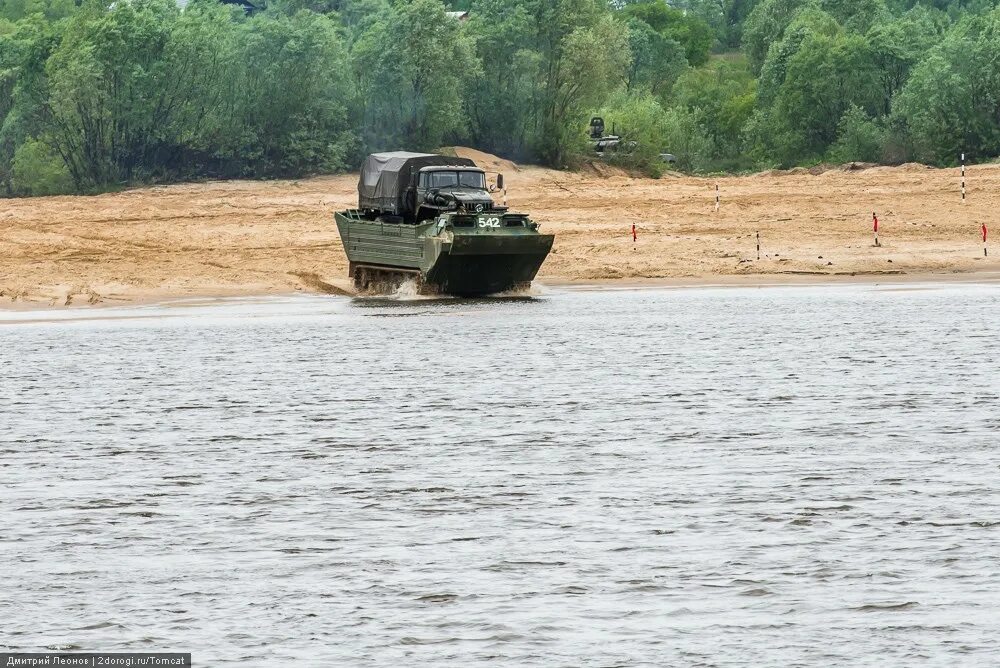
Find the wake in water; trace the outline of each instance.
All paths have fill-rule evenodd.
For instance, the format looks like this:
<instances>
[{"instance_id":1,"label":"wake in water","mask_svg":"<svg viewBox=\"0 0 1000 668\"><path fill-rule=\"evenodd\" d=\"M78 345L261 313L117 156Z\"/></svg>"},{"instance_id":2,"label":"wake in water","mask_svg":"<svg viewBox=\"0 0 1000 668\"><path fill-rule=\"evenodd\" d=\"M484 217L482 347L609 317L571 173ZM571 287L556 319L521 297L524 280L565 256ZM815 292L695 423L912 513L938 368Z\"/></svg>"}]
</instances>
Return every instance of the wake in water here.
<instances>
[{"instance_id":1,"label":"wake in water","mask_svg":"<svg viewBox=\"0 0 1000 668\"><path fill-rule=\"evenodd\" d=\"M389 292L368 295L375 298L402 302L419 301L436 301L445 299L450 300L461 299L457 296L438 292L433 287L422 283L416 278L408 278ZM528 284L505 291L481 296L480 299L520 299L540 297L543 293L542 287L533 284Z\"/></svg>"},{"instance_id":2,"label":"wake in water","mask_svg":"<svg viewBox=\"0 0 1000 668\"><path fill-rule=\"evenodd\" d=\"M437 300L445 298L451 298L451 296L437 293L433 289L426 285L422 285L417 278L408 278L401 283L392 293L385 295L386 298L398 301L414 301Z\"/></svg>"},{"instance_id":3,"label":"wake in water","mask_svg":"<svg viewBox=\"0 0 1000 668\"><path fill-rule=\"evenodd\" d=\"M524 285L516 287L506 291L490 295L490 297L499 298L533 298L542 296L544 292L543 286L533 283L529 283Z\"/></svg>"},{"instance_id":4,"label":"wake in water","mask_svg":"<svg viewBox=\"0 0 1000 668\"><path fill-rule=\"evenodd\" d=\"M418 277L412 276L401 281L370 283L367 288L356 293L354 298L373 303L384 302L404 303L417 302L437 302L446 301L451 302L475 300L533 300L545 294L543 286L527 283L505 291L476 297L464 297L438 292L434 286L422 283Z\"/></svg>"}]
</instances>

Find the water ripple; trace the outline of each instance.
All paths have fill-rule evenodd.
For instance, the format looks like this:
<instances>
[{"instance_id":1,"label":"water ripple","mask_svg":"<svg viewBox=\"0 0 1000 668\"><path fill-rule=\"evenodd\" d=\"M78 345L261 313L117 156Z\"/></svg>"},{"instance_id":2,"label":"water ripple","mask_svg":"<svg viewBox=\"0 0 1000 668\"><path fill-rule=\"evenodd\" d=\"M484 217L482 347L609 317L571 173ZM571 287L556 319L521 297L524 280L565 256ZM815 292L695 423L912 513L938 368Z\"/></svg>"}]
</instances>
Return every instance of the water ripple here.
<instances>
[{"instance_id":1,"label":"water ripple","mask_svg":"<svg viewBox=\"0 0 1000 668\"><path fill-rule=\"evenodd\" d=\"M815 666L990 665L1000 653L1000 490L996 458L1000 370L983 345L1000 323L1000 290L976 286L893 292L854 286L756 290L549 292L540 299L402 302L317 298L229 303L209 308L142 308L144 318L14 322L0 329L0 580L0 647L12 650L191 650L198 665Z\"/></svg>"}]
</instances>

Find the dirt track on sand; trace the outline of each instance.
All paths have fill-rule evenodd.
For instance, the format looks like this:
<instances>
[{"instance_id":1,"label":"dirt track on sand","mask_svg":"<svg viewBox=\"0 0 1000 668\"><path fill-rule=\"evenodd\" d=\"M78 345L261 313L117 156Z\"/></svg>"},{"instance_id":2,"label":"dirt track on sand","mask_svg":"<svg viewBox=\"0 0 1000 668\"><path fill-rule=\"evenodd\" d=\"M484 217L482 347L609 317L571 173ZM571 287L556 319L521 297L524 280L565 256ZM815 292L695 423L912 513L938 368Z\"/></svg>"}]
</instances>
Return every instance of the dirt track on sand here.
<instances>
[{"instance_id":1,"label":"dirt track on sand","mask_svg":"<svg viewBox=\"0 0 1000 668\"><path fill-rule=\"evenodd\" d=\"M505 172L510 207L529 212L545 231L557 233L555 246L538 279L542 282L688 278L710 282L721 277L767 275L773 277L911 274L998 271L1000 263L983 258L979 230L983 221L1000 234L997 212L1000 208L1000 164L967 169L968 200L961 203L958 170L936 170L917 165L809 173L802 170L715 179L668 175L658 180L632 178L608 167L575 174L514 165L475 151L457 149L486 168ZM346 287L346 261L331 213L356 204L355 174L293 181L227 181L145 188L91 197L56 197L4 200L0 206L0 306L111 304L172 297L276 294L296 291L335 292ZM871 211L879 213L882 248L873 247ZM715 213L715 183L721 187L721 209ZM757 262L755 232L760 230L762 259ZM630 228L636 222L639 241L633 248Z\"/></svg>"}]
</instances>

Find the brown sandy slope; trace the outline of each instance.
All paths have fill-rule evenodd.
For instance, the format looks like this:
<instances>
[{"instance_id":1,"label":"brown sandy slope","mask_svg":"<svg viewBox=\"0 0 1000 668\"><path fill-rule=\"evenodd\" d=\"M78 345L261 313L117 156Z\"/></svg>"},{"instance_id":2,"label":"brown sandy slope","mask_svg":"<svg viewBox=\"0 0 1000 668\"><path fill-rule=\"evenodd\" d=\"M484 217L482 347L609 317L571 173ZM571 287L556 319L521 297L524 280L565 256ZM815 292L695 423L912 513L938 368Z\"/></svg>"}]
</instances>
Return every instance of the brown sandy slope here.
<instances>
[{"instance_id":1,"label":"brown sandy slope","mask_svg":"<svg viewBox=\"0 0 1000 668\"><path fill-rule=\"evenodd\" d=\"M967 272L1000 269L1000 264L983 259L978 227L985 221L1000 235L1000 166L976 166L968 170L969 201L960 203L958 170L936 170L917 165L849 171L783 173L714 179L668 175L658 180L633 178L606 167L580 174L513 165L478 152L460 148L457 152L482 160L487 169L504 170L511 207L531 212L544 231L557 233L555 248L540 273L541 282L689 277L710 282L721 276L758 275L784 276L898 272ZM331 213L356 202L356 176L347 175L294 181L229 181L146 188L92 197L57 197L5 200L0 203L0 305L78 305L188 296L271 294L298 290L335 292L346 287L346 261ZM883 248L872 247L871 210L880 214ZM714 213L714 184L721 185L722 209ZM763 259L755 261L755 231L761 234ZM634 250L629 229L635 221L640 239Z\"/></svg>"}]
</instances>

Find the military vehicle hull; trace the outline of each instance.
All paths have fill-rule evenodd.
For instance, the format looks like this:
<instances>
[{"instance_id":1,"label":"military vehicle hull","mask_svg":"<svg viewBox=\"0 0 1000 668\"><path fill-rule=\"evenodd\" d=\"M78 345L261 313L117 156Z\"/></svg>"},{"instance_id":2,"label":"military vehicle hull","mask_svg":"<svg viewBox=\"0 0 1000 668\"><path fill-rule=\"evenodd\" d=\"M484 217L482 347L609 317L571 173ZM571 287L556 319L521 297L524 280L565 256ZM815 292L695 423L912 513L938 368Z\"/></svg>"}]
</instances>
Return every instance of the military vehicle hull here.
<instances>
[{"instance_id":1,"label":"military vehicle hull","mask_svg":"<svg viewBox=\"0 0 1000 668\"><path fill-rule=\"evenodd\" d=\"M336 213L335 218L350 264L350 275L359 291L385 293L409 279L415 280L421 292L470 296L493 294L527 286L534 278L552 247L554 236L541 234L525 223L524 216L506 216L502 214L449 215L416 224L387 221L381 218L369 219L356 209Z\"/></svg>"}]
</instances>

